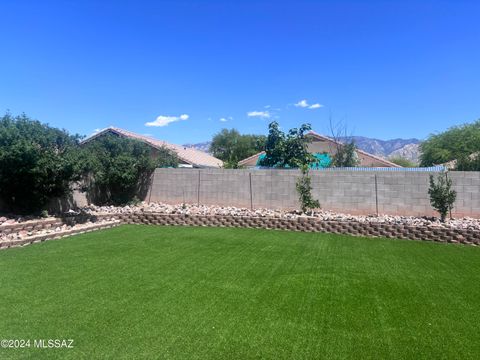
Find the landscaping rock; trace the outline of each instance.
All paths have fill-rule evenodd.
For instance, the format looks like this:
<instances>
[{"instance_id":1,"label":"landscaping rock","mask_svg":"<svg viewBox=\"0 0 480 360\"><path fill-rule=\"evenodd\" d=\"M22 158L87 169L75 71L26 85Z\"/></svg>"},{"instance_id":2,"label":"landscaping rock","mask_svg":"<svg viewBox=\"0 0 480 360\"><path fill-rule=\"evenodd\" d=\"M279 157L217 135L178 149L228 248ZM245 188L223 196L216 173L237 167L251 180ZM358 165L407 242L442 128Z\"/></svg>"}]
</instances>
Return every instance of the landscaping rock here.
<instances>
[{"instance_id":1,"label":"landscaping rock","mask_svg":"<svg viewBox=\"0 0 480 360\"><path fill-rule=\"evenodd\" d=\"M449 219L443 224L438 218L432 217L397 216L387 215L354 215L338 213L324 210L314 211L308 216L297 210L287 211L268 209L256 209L252 210L247 208L199 205L184 204L174 205L159 203L151 203L149 204L144 202L136 206L114 207L116 206L99 206L91 205L83 209L92 214L109 214L114 215L138 213L152 213L169 214L192 215L207 216L211 215L234 216L243 216L265 218L294 219L301 217L314 218L323 221L337 221L399 225L420 226L431 228L439 228L480 230L480 219L467 218Z\"/></svg>"}]
</instances>

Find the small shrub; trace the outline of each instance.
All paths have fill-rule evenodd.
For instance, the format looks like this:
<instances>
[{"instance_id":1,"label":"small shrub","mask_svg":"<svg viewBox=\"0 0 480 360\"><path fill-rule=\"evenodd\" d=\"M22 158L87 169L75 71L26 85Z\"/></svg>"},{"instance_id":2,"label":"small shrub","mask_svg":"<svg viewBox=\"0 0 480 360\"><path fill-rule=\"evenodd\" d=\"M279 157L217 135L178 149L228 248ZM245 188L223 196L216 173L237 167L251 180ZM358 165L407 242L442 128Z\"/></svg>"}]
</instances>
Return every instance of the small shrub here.
<instances>
[{"instance_id":1,"label":"small shrub","mask_svg":"<svg viewBox=\"0 0 480 360\"><path fill-rule=\"evenodd\" d=\"M301 206L302 212L306 213L310 208L310 210L321 207L318 200L314 199L311 193L312 188L311 183L311 178L308 171L308 165L301 166L302 176L298 180L296 184L296 188L299 195L299 199Z\"/></svg>"},{"instance_id":2,"label":"small shrub","mask_svg":"<svg viewBox=\"0 0 480 360\"><path fill-rule=\"evenodd\" d=\"M430 202L432 206L435 210L439 212L442 222L444 222L448 213L451 209L456 199L456 191L452 189L452 180L447 178L446 173L443 173L437 176L437 182L431 174L429 178L430 186L428 192L430 198Z\"/></svg>"}]
</instances>

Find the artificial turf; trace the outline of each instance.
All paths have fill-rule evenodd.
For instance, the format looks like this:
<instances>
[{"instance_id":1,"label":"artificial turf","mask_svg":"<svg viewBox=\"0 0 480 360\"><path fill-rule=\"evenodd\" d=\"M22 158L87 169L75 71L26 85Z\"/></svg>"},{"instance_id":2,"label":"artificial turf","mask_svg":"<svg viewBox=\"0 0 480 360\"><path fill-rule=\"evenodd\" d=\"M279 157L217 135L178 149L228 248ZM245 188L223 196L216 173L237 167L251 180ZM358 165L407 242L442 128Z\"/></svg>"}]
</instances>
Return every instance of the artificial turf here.
<instances>
[{"instance_id":1,"label":"artificial turf","mask_svg":"<svg viewBox=\"0 0 480 360\"><path fill-rule=\"evenodd\" d=\"M244 359L255 358L278 359L366 359L480 359L480 249L475 247L396 240L358 238L347 236L265 230L125 225L120 227L0 252L0 339L74 339L73 349L0 348L0 359Z\"/></svg>"}]
</instances>

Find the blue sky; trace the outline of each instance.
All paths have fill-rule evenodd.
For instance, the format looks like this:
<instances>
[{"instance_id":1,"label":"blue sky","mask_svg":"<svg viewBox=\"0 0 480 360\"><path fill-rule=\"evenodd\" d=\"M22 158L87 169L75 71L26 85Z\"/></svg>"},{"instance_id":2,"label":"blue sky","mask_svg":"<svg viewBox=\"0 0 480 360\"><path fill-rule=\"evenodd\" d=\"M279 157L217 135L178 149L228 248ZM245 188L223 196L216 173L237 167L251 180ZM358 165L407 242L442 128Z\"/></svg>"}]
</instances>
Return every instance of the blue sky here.
<instances>
[{"instance_id":1,"label":"blue sky","mask_svg":"<svg viewBox=\"0 0 480 360\"><path fill-rule=\"evenodd\" d=\"M268 122L276 118L285 129L309 122L317 132L328 133L328 119L346 122L352 134L384 139L417 137L422 138L456 124L474 121L480 116L480 1L287 1L40 1L2 0L0 6L2 17L0 24L0 112L22 113L76 133L87 135L98 129L113 125L177 143L205 141L222 128L236 128L245 133L266 133Z\"/></svg>"}]
</instances>

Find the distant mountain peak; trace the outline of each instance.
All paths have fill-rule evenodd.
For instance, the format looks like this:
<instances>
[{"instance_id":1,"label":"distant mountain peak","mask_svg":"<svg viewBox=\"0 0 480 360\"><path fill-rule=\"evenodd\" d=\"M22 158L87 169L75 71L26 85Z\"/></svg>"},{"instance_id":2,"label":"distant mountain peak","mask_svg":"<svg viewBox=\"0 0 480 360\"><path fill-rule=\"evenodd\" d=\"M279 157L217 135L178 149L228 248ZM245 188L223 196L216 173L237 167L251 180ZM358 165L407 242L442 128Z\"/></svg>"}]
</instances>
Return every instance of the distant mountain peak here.
<instances>
[{"instance_id":1,"label":"distant mountain peak","mask_svg":"<svg viewBox=\"0 0 480 360\"><path fill-rule=\"evenodd\" d=\"M402 157L414 162L418 162L419 154L419 145L421 141L415 138L406 139L398 138L387 140L383 140L374 138L370 138L362 136L352 136L350 137L341 138L342 141L353 139L358 148L369 153L385 158ZM185 144L182 146L191 147L205 152L209 152L211 141L204 142L191 144Z\"/></svg>"}]
</instances>

